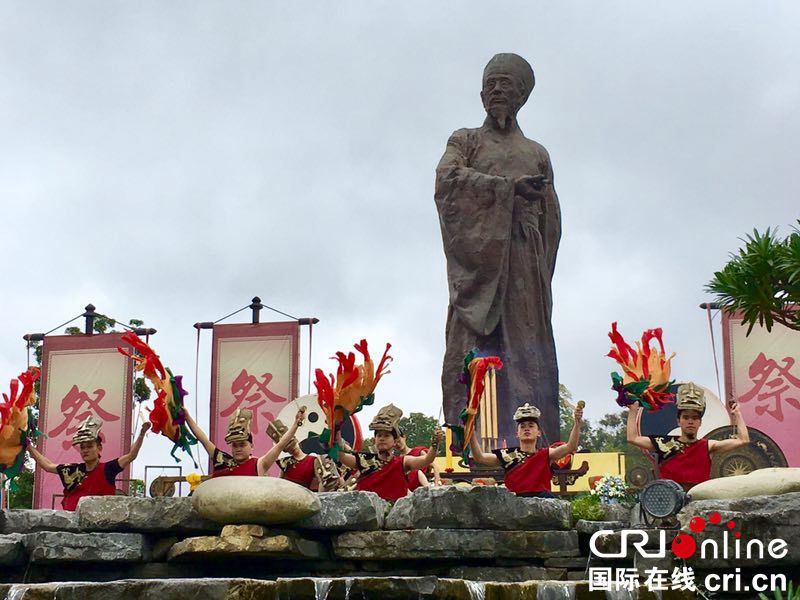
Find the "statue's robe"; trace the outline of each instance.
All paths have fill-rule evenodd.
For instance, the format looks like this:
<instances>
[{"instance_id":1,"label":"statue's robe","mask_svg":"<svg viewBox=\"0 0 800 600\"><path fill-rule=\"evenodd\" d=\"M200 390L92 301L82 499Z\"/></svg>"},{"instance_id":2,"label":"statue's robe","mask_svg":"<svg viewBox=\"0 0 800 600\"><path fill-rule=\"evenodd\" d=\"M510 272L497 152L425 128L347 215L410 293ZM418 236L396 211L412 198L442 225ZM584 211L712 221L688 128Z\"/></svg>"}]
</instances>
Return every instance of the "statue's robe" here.
<instances>
[{"instance_id":1,"label":"statue's robe","mask_svg":"<svg viewBox=\"0 0 800 600\"><path fill-rule=\"evenodd\" d=\"M499 131L485 125L476 129L462 129L453 133L437 169L435 195L447 264L449 300L442 382L445 415L448 423L458 423L458 416L466 401L465 386L458 382L465 354L474 347L501 357L505 366L498 374L498 400L499 438L513 445L517 429L512 417L517 406L529 401L542 411L541 424L549 443L559 439L558 372L551 320L552 306L551 284L561 232L560 206L553 185L553 173L548 153L543 146L525 138L517 126L508 131ZM521 176L544 175L548 181L538 198L532 201L515 194L515 180Z\"/></svg>"}]
</instances>

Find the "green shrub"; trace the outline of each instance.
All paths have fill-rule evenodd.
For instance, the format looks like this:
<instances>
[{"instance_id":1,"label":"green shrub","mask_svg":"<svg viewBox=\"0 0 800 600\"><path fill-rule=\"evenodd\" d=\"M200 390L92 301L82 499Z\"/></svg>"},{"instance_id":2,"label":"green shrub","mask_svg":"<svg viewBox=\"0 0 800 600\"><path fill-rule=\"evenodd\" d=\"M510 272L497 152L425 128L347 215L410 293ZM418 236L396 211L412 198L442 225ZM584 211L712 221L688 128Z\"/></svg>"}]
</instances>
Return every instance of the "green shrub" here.
<instances>
[{"instance_id":1,"label":"green shrub","mask_svg":"<svg viewBox=\"0 0 800 600\"><path fill-rule=\"evenodd\" d=\"M601 521L605 519L605 511L598 496L594 495L585 495L575 497L572 502L573 523L581 519L591 521Z\"/></svg>"}]
</instances>

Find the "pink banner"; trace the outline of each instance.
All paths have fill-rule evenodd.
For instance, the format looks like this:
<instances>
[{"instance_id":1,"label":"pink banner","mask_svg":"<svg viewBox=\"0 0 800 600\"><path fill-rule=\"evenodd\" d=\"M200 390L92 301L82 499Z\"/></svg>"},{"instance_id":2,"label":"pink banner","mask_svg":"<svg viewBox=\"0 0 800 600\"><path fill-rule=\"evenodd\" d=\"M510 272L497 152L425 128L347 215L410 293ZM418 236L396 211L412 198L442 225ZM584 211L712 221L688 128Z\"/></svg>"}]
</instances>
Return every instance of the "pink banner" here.
<instances>
[{"instance_id":1,"label":"pink banner","mask_svg":"<svg viewBox=\"0 0 800 600\"><path fill-rule=\"evenodd\" d=\"M783 452L790 467L800 467L800 446L797 442L797 428L800 423L800 365L796 364L800 359L800 332L775 324L770 333L763 327L755 326L748 337L739 314L731 316L724 312L722 323L725 360L725 380L728 401L737 401L748 426L757 430L774 440Z\"/></svg>"},{"instance_id":2,"label":"pink banner","mask_svg":"<svg viewBox=\"0 0 800 600\"><path fill-rule=\"evenodd\" d=\"M46 336L43 345L43 360L40 399L40 418L39 429L47 435L39 440L39 451L56 464L81 462L80 453L71 446L71 439L81 422L92 415L104 422L101 431L104 440L101 460L108 461L128 452L131 443L132 361L116 351L117 346L128 346L121 341L121 334L102 334L104 335ZM36 467L33 508L59 508L63 487L57 475L47 473ZM129 473L129 467L118 478L118 488L127 493Z\"/></svg>"},{"instance_id":3,"label":"pink banner","mask_svg":"<svg viewBox=\"0 0 800 600\"><path fill-rule=\"evenodd\" d=\"M267 424L276 418L283 408L298 395L299 326L297 322L280 322L276 323L221 325L214 325L212 357L211 420L210 432L212 441L221 449L229 451L224 441L229 417L239 408L251 410L254 414L251 426L253 436L254 456L261 456L274 445L266 433ZM277 472L277 467L273 466L273 471Z\"/></svg>"}]
</instances>

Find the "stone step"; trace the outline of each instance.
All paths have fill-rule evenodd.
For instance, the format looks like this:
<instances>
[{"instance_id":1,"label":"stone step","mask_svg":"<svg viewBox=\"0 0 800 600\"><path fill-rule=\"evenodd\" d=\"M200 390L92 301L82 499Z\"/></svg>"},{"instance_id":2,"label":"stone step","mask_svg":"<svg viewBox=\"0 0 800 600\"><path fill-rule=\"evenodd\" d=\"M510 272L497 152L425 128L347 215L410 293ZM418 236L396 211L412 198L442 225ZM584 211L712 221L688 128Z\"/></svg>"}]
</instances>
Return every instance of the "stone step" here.
<instances>
[{"instance_id":1,"label":"stone step","mask_svg":"<svg viewBox=\"0 0 800 600\"><path fill-rule=\"evenodd\" d=\"M333 554L340 558L359 560L412 560L428 557L435 559L528 558L570 557L579 555L577 533L573 531L504 531L453 529L423 529L415 530L359 532L344 533L333 538Z\"/></svg>"}]
</instances>

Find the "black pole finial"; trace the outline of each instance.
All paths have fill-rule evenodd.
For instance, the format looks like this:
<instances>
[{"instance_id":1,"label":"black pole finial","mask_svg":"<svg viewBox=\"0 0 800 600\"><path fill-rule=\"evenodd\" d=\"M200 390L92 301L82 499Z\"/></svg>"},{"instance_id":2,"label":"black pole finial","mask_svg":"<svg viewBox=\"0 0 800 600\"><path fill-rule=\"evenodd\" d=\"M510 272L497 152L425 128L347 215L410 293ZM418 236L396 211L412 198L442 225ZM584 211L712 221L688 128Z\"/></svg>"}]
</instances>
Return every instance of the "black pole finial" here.
<instances>
[{"instance_id":1,"label":"black pole finial","mask_svg":"<svg viewBox=\"0 0 800 600\"><path fill-rule=\"evenodd\" d=\"M716 302L710 302L708 303L704 302L699 305L700 308L704 310L708 310L709 308L712 310L719 310L723 308L723 304Z\"/></svg>"},{"instance_id":2,"label":"black pole finial","mask_svg":"<svg viewBox=\"0 0 800 600\"><path fill-rule=\"evenodd\" d=\"M264 307L259 296L255 296L252 300L250 307L252 311L252 324L259 324L259 313Z\"/></svg>"},{"instance_id":3,"label":"black pole finial","mask_svg":"<svg viewBox=\"0 0 800 600\"><path fill-rule=\"evenodd\" d=\"M82 316L86 318L85 327L85 335L93 335L93 328L94 320L97 315L95 311L95 306L90 303L85 308L85 312Z\"/></svg>"}]
</instances>

